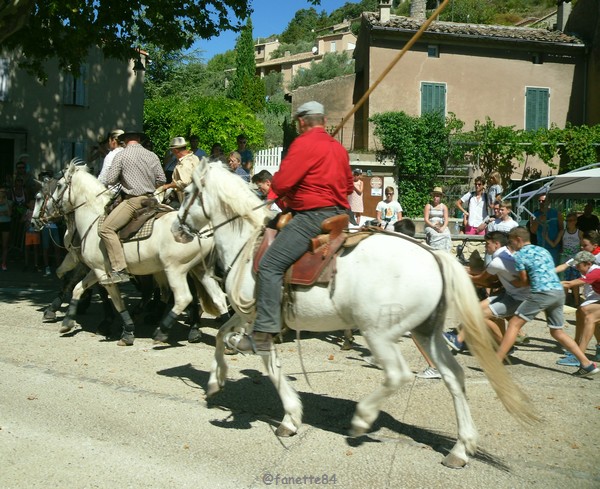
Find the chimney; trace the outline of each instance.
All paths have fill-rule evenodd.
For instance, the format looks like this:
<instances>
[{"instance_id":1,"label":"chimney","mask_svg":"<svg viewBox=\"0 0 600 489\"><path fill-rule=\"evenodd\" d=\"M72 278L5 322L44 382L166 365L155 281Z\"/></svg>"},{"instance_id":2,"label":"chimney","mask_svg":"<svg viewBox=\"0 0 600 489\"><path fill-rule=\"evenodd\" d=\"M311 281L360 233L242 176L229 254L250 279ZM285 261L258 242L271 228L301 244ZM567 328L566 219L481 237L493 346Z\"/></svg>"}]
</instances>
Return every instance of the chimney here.
<instances>
[{"instance_id":1,"label":"chimney","mask_svg":"<svg viewBox=\"0 0 600 489\"><path fill-rule=\"evenodd\" d=\"M380 22L385 23L383 22L387 22L390 20L391 10L391 0L380 0L379 2L379 6Z\"/></svg>"},{"instance_id":2,"label":"chimney","mask_svg":"<svg viewBox=\"0 0 600 489\"><path fill-rule=\"evenodd\" d=\"M419 20L426 20L426 6L427 0L411 0L410 11L410 17Z\"/></svg>"},{"instance_id":3,"label":"chimney","mask_svg":"<svg viewBox=\"0 0 600 489\"><path fill-rule=\"evenodd\" d=\"M571 0L558 0L557 5L557 19L556 30L560 31L564 31L564 29L572 9Z\"/></svg>"}]
</instances>

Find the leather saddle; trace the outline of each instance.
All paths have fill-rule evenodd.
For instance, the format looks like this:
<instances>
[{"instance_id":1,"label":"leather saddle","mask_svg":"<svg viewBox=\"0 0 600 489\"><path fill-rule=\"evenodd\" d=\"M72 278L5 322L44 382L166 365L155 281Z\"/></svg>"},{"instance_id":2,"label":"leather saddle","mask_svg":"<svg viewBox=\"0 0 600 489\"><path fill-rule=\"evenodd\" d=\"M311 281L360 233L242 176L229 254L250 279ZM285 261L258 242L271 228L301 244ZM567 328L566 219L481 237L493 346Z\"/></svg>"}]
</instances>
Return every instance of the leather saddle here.
<instances>
[{"instance_id":1,"label":"leather saddle","mask_svg":"<svg viewBox=\"0 0 600 489\"><path fill-rule=\"evenodd\" d=\"M121 242L134 241L140 241L149 238L152 233L154 221L169 212L175 210L170 207L159 203L154 197L149 197L142 201L142 207L136 211L131 221L118 231ZM100 217L98 229L99 229L106 216Z\"/></svg>"},{"instance_id":2,"label":"leather saddle","mask_svg":"<svg viewBox=\"0 0 600 489\"><path fill-rule=\"evenodd\" d=\"M332 279L335 269L336 257L343 252L343 247L354 246L363 239L371 235L371 233L347 233L349 217L346 213L325 219L321 225L322 233L312 239L309 250L289 268L284 277L284 284L308 286L318 284L328 284ZM267 228L264 233L263 239L254 256L253 271L257 273L259 264L262 257L275 238L278 232L291 218L291 214L285 214L278 220L277 229Z\"/></svg>"}]
</instances>

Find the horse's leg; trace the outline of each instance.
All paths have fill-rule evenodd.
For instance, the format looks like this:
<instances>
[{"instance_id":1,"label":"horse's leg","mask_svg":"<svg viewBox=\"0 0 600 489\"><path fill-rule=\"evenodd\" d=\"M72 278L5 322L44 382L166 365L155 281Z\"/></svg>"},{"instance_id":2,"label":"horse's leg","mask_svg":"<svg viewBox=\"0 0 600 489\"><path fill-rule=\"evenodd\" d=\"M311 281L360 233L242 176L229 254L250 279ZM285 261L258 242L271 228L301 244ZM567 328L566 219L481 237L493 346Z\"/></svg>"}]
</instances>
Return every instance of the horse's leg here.
<instances>
[{"instance_id":1,"label":"horse's leg","mask_svg":"<svg viewBox=\"0 0 600 489\"><path fill-rule=\"evenodd\" d=\"M343 331L344 340L340 350L351 350L354 339L353 332L352 334L352 329L347 329Z\"/></svg>"},{"instance_id":2,"label":"horse's leg","mask_svg":"<svg viewBox=\"0 0 600 489\"><path fill-rule=\"evenodd\" d=\"M199 304L195 297L198 295L196 289L196 285L192 277L188 274L187 278L189 290L193 290L197 293L193 294L194 298L187 307L188 319L190 327L190 330L188 334L188 343L197 343L201 341L202 334L200 328L201 313Z\"/></svg>"},{"instance_id":3,"label":"horse's leg","mask_svg":"<svg viewBox=\"0 0 600 489\"><path fill-rule=\"evenodd\" d=\"M195 278L199 283L199 287L203 288L204 294L202 294L202 290L197 290L198 294L205 309L210 312L211 301L212 303L212 309L216 309L217 321L221 324L225 324L230 318L229 309L226 295L223 291L219 283L211 273L198 273L193 270L192 272Z\"/></svg>"},{"instance_id":4,"label":"horse's leg","mask_svg":"<svg viewBox=\"0 0 600 489\"><path fill-rule=\"evenodd\" d=\"M441 334L442 330L441 325L436 331L428 335L413 329L413 335L429 356L436 367L452 396L457 419L458 438L455 445L442 463L451 468L463 468L468 461L468 456L475 453L477 446L477 432L470 411L466 396L464 372L460 365L445 344Z\"/></svg>"},{"instance_id":5,"label":"horse's leg","mask_svg":"<svg viewBox=\"0 0 600 489\"><path fill-rule=\"evenodd\" d=\"M169 334L178 317L192 300L192 296L186 279L186 275L175 271L167 271L167 278L173 294L174 302L173 308L163 318L153 335L153 339L158 342L167 342L169 338Z\"/></svg>"},{"instance_id":6,"label":"horse's leg","mask_svg":"<svg viewBox=\"0 0 600 489\"><path fill-rule=\"evenodd\" d=\"M216 340L215 355L211 367L210 375L207 387L206 395L209 397L218 393L225 384L228 368L225 359L224 350L225 352L225 345L223 339L224 335L237 328L238 329L242 327L242 321L239 315L235 314L220 328L216 336Z\"/></svg>"},{"instance_id":7,"label":"horse's leg","mask_svg":"<svg viewBox=\"0 0 600 489\"><path fill-rule=\"evenodd\" d=\"M116 310L121 317L123 324L123 328L120 340L117 343L118 346L132 346L134 342L134 333L135 329L133 321L125 305L121 295L120 290L116 284L109 284L104 286L109 295Z\"/></svg>"},{"instance_id":8,"label":"horse's leg","mask_svg":"<svg viewBox=\"0 0 600 489\"><path fill-rule=\"evenodd\" d=\"M76 317L78 303L84 290L96 283L97 279L93 271L90 271L80 282L75 285L67 312L62 322L61 328L59 329L59 333L63 334L68 332L76 326L75 315Z\"/></svg>"},{"instance_id":9,"label":"horse's leg","mask_svg":"<svg viewBox=\"0 0 600 489\"><path fill-rule=\"evenodd\" d=\"M108 293L104 287L100 286L96 288L101 300L103 311L103 318L97 327L97 333L106 337L110 337L111 333L111 326L114 320L115 312L112 302L109 297Z\"/></svg>"},{"instance_id":10,"label":"horse's leg","mask_svg":"<svg viewBox=\"0 0 600 489\"><path fill-rule=\"evenodd\" d=\"M285 414L283 419L276 431L276 435L282 437L288 437L296 434L302 422L302 415L303 409L301 401L297 392L291 385L282 370L280 361L273 346L270 353L271 354L262 356L266 369L270 378L277 390L282 402Z\"/></svg>"},{"instance_id":11,"label":"horse's leg","mask_svg":"<svg viewBox=\"0 0 600 489\"><path fill-rule=\"evenodd\" d=\"M379 414L382 402L393 394L405 383L409 382L413 377L411 370L401 355L394 338L387 335L372 335L365 333L364 335L368 345L375 359L384 371L385 378L383 384L365 398L359 402L352 420L351 436L360 436L369 430Z\"/></svg>"}]
</instances>

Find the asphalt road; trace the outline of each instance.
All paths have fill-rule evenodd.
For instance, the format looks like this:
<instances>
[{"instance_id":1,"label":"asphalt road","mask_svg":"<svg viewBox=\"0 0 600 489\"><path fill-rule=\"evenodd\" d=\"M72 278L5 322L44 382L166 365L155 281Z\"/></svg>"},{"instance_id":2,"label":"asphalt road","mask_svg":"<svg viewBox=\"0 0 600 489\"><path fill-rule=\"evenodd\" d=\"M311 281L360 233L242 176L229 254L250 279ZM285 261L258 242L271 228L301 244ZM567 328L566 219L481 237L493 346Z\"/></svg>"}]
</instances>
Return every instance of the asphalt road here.
<instances>
[{"instance_id":1,"label":"asphalt road","mask_svg":"<svg viewBox=\"0 0 600 489\"><path fill-rule=\"evenodd\" d=\"M59 323L43 323L41 310L53 299L56 279L12 271L0 275L0 329L3 341L0 356L0 488L250 488L324 485L343 488L462 488L467 487L522 488L600 488L600 436L600 379L571 378L572 368L554 365L559 353L541 320L525 326L532 343L519 349L509 371L531 397L544 421L531 428L523 428L504 411L472 356L459 353L458 360L465 369L471 410L480 435L479 452L463 470L451 470L440 463L456 440L455 416L451 398L442 381L417 379L386 402L371 434L354 441L346 436L355 405L383 379L381 371L367 364L363 338L356 336L357 350L340 352L338 335L303 335L302 351L313 389L308 386L302 374L296 346L292 338L279 347L281 359L304 403L304 424L297 436L281 440L273 434L282 415L281 404L257 357L229 356L230 380L225 390L207 403L205 396L216 330L213 319L205 318L203 343L188 345L183 324L177 330L179 341L175 346L153 345L151 318L138 318L138 336L133 347L121 347L93 333L100 319L96 300L88 312L78 318L81 327L64 336L58 334ZM399 347L415 372L426 367L410 339L404 338ZM124 289L132 298L137 294L130 285Z\"/></svg>"}]
</instances>

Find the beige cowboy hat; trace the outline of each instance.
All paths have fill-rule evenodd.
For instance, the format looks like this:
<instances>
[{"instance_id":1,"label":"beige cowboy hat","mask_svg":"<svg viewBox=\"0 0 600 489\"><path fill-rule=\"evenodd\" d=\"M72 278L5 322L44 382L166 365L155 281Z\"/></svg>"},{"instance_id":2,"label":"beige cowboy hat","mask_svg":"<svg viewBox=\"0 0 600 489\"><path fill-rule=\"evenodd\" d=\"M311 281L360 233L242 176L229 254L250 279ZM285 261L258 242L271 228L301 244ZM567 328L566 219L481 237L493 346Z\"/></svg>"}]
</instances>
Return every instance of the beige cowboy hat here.
<instances>
[{"instance_id":1,"label":"beige cowboy hat","mask_svg":"<svg viewBox=\"0 0 600 489\"><path fill-rule=\"evenodd\" d=\"M431 194L438 194L443 195L443 191L442 187L438 186L435 186L431 192Z\"/></svg>"},{"instance_id":2,"label":"beige cowboy hat","mask_svg":"<svg viewBox=\"0 0 600 489\"><path fill-rule=\"evenodd\" d=\"M171 140L170 145L170 149L180 148L185 147L187 147L188 144L184 137L176 137Z\"/></svg>"}]
</instances>

